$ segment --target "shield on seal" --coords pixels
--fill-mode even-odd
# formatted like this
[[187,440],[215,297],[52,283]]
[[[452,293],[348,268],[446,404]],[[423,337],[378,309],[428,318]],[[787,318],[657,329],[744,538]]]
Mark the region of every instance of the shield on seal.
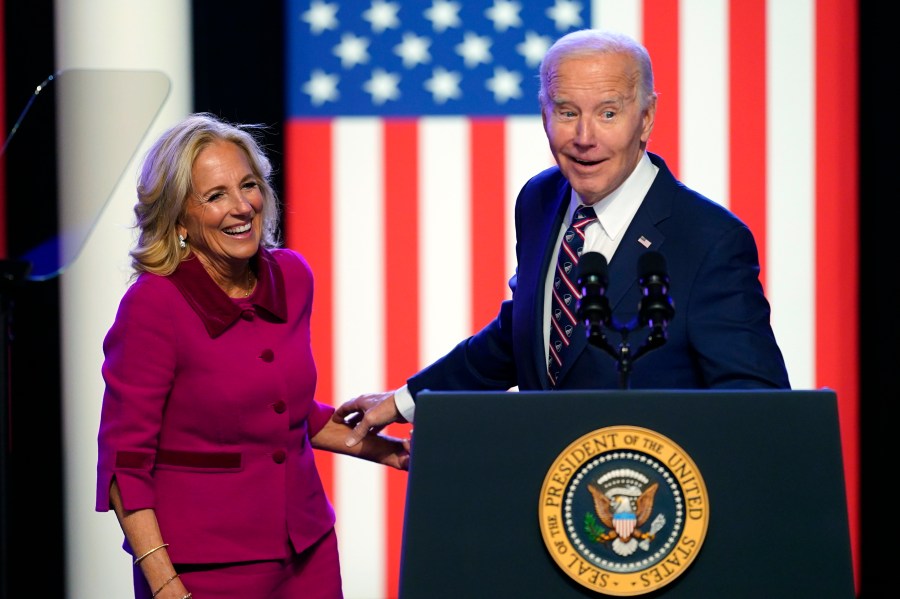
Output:
[[623,539],[627,539],[631,537],[635,528],[636,522],[636,515],[633,513],[618,513],[613,516],[613,523],[618,536]]

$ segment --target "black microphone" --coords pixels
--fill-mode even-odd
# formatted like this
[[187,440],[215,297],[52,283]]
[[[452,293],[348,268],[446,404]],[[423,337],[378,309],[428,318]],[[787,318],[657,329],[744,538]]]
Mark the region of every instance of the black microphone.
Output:
[[643,294],[638,307],[640,325],[664,330],[675,313],[674,304],[669,295],[669,280],[666,261],[663,255],[654,251],[649,251],[642,254],[638,261],[638,275]]
[[605,294],[608,283],[608,264],[606,258],[600,252],[586,252],[579,258],[577,278],[576,282],[581,296],[577,305],[577,316],[585,325],[588,341],[595,344],[602,344],[604,337],[602,326],[608,325],[611,317],[611,312],[608,299]]

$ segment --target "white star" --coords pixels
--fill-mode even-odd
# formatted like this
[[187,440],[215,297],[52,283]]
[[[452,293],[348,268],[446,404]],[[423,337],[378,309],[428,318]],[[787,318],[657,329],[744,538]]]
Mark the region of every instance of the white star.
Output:
[[525,35],[525,41],[515,46],[518,53],[524,57],[527,64],[532,67],[539,65],[543,57],[551,45],[552,41],[548,36],[541,36],[532,31],[528,31]]
[[369,39],[362,37],[358,37],[351,33],[344,33],[341,38],[341,42],[334,48],[333,53],[341,59],[341,64],[345,69],[349,69],[359,64],[367,63],[370,57],[367,50],[369,45]]
[[462,6],[459,3],[442,0],[434,0],[431,7],[424,11],[424,17],[432,22],[433,29],[437,32],[442,32],[451,27],[459,27],[461,24],[458,14]]
[[438,104],[443,104],[449,99],[456,99],[461,97],[461,91],[459,85],[461,78],[460,73],[448,71],[442,67],[438,67],[433,70],[432,77],[424,83],[425,89],[432,93],[434,101]]
[[572,27],[580,26],[582,22],[580,12],[582,7],[581,3],[570,0],[555,0],[555,5],[546,9],[546,13],[549,18],[554,21],[558,30],[564,31]]
[[373,0],[369,9],[363,12],[363,18],[370,22],[373,32],[380,33],[390,28],[397,28],[399,25],[399,20],[397,14],[400,8],[398,4],[381,0]]
[[340,78],[336,75],[328,74],[318,68],[312,72],[310,80],[302,85],[302,91],[310,96],[311,103],[316,106],[320,106],[327,101],[336,101],[339,96],[337,85]]
[[493,21],[495,30],[500,31],[505,31],[511,27],[518,27],[523,25],[518,13],[521,9],[521,4],[507,0],[494,0],[493,6],[485,10],[485,14],[488,19]]
[[398,87],[400,79],[399,75],[387,72],[380,68],[374,70],[371,78],[363,84],[363,89],[371,95],[373,103],[379,105],[388,100],[395,100],[401,96]]
[[402,58],[404,66],[408,68],[412,68],[419,64],[430,62],[431,58],[428,49],[431,43],[428,38],[416,36],[414,33],[404,33],[402,42],[394,47],[394,52]]
[[336,29],[338,25],[336,14],[338,10],[338,5],[324,2],[317,0],[313,0],[309,9],[301,14],[301,20],[309,23],[312,34],[319,34],[323,31],[329,29]]
[[492,57],[490,53],[491,40],[487,37],[481,37],[471,32],[464,33],[464,41],[455,47],[458,54],[462,56],[467,67],[473,68],[480,63],[487,63],[491,61]]
[[522,76],[518,73],[514,71],[509,71],[503,67],[495,67],[493,77],[486,81],[486,87],[494,93],[495,100],[499,103],[504,103],[510,99],[521,97],[521,93],[520,84],[522,80]]

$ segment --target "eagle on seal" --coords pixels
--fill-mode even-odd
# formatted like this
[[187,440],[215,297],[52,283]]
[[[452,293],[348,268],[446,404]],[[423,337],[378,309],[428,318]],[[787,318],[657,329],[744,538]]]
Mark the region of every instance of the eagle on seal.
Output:
[[631,486],[611,489],[605,493],[594,486],[587,486],[593,498],[594,508],[602,523],[612,530],[606,540],[612,540],[612,548],[618,555],[629,556],[638,549],[638,540],[652,536],[653,531],[645,534],[640,529],[651,516],[655,496],[659,483],[653,483],[641,492],[637,487]]

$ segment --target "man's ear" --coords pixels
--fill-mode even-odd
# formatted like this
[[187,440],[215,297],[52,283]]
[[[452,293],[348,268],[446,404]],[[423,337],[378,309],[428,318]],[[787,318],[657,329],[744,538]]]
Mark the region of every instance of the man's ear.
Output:
[[654,125],[657,105],[657,100],[655,96],[645,110],[643,116],[642,134],[641,137],[642,142],[646,144],[648,141]]

